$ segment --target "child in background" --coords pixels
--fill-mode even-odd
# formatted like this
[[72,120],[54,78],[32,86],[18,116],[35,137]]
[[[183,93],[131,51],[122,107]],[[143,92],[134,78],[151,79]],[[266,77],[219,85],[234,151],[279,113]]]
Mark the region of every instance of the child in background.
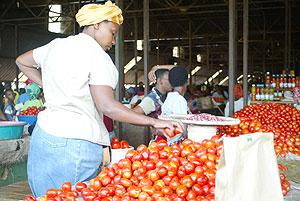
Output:
[[4,94],[5,94],[5,99],[6,97],[7,101],[4,107],[4,111],[3,109],[5,115],[7,119],[7,120],[12,121],[14,120],[14,116],[16,115],[16,110],[14,104],[15,95],[12,89],[7,89]]
[[188,74],[185,68],[183,67],[175,66],[177,67],[172,68],[169,73],[169,81],[174,90],[172,91],[174,92],[169,92],[165,101],[163,105],[162,106],[162,115],[179,114],[187,114],[189,110],[188,107],[187,101],[184,97],[184,95],[187,89],[187,86]]
[[[173,91],[168,93],[166,99],[161,108],[162,112],[162,115],[181,114],[185,114],[185,115],[189,113],[188,105],[186,100],[184,97],[184,95],[187,90],[188,73],[184,67],[180,67],[176,66],[169,71],[169,81],[172,87],[173,87]],[[181,133],[176,135],[172,138],[168,139],[167,140],[168,145],[176,144],[180,144],[183,140],[187,138],[187,135],[185,135]]]

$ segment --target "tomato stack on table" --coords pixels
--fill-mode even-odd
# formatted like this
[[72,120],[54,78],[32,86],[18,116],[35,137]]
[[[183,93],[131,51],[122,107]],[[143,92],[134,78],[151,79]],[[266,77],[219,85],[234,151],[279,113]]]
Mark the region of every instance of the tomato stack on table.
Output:
[[19,115],[22,116],[31,116],[38,115],[39,112],[43,110],[43,108],[39,108],[35,106],[31,106],[33,107],[30,107],[25,110],[21,111]]
[[[43,201],[60,200],[76,200],[79,198],[88,201],[108,200],[115,201],[127,201],[131,200],[144,201],[170,201],[168,200],[180,201],[187,200],[214,201],[215,180],[218,163],[222,150],[220,139],[223,135],[234,137],[239,135],[257,132],[273,132],[275,150],[277,155],[283,157],[289,152],[299,155],[300,115],[299,111],[287,105],[267,104],[261,105],[251,105],[234,114],[234,117],[241,119],[241,124],[234,126],[223,126],[218,128],[218,135],[214,136],[210,140],[205,140],[200,143],[186,139],[179,145],[168,146],[166,141],[153,142],[149,146],[143,145],[138,146],[136,150],[130,150],[126,153],[125,158],[115,163],[110,167],[104,167],[97,177],[91,180],[87,184],[79,182],[73,186],[67,182],[59,189],[49,189],[46,194],[39,199]],[[286,195],[290,189],[290,185],[283,173],[287,169],[284,165],[279,164],[281,186],[283,195]],[[123,142],[116,138],[112,140],[112,148],[118,149],[129,146],[128,143]],[[32,197],[26,200],[35,200]]]
[[117,163],[113,164],[111,168],[105,167],[97,177],[91,180],[87,185],[83,183],[78,183],[74,186],[66,189],[65,184],[59,189],[49,189],[45,196],[41,197],[40,200],[74,200],[78,197],[82,197],[83,200],[91,200],[95,201],[100,200],[159,200],[205,200],[214,201],[215,178],[217,163],[222,150],[222,146],[218,141],[219,137],[215,136],[210,140],[204,140],[201,144],[187,139],[179,145],[168,146],[166,141],[153,142],[149,146],[143,145],[138,146],[136,150],[129,150],[124,158]]
[[224,126],[217,128],[219,129],[218,134],[232,137],[256,132],[272,132],[274,135],[274,148],[277,155],[281,157],[285,157],[289,152],[300,156],[300,111],[293,107],[288,105],[282,104],[259,104],[247,106],[243,109],[235,113],[234,112],[234,117],[240,119],[241,123],[235,126]]

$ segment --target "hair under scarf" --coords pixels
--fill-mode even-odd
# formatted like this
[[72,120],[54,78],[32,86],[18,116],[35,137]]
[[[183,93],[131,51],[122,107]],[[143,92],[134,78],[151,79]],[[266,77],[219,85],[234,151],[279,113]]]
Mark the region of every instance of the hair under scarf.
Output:
[[122,10],[120,8],[110,1],[107,1],[104,5],[94,4],[88,4],[84,6],[80,9],[76,15],[76,20],[80,26],[81,27],[85,26],[99,23],[106,20],[109,21],[113,22],[119,25],[121,25],[123,22]]

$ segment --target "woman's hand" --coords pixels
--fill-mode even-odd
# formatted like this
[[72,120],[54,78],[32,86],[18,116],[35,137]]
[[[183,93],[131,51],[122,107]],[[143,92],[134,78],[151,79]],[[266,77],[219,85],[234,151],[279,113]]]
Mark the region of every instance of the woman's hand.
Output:
[[174,131],[176,128],[176,132],[183,132],[184,128],[184,127],[183,123],[179,121],[163,120],[158,119],[154,119],[154,124],[152,126],[157,129],[164,129],[168,129],[168,132],[166,132],[163,130],[162,133],[166,135],[170,138],[173,137],[175,132]]

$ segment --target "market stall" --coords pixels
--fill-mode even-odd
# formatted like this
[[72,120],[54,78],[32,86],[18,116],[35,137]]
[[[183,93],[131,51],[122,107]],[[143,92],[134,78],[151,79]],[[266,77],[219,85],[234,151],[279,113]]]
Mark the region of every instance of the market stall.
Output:
[[[262,186],[269,178],[275,179],[274,183],[279,182],[280,194],[284,196],[284,200],[289,201],[299,200],[300,196],[299,187],[299,174],[300,140],[299,136],[300,126],[300,111],[288,105],[274,104],[251,105],[236,113],[233,116],[239,120],[236,125],[218,126],[218,133],[207,139],[201,139],[201,131],[199,134],[200,142],[196,142],[189,139],[184,140],[180,145],[176,144],[169,146],[166,141],[153,142],[148,146],[144,145],[140,145],[134,150],[132,149],[127,152],[122,159],[108,167],[103,168],[97,177],[86,183],[79,183],[72,185],[68,181],[59,189],[49,189],[45,195],[38,200],[50,200],[57,197],[79,200],[180,200],[215,200],[216,193],[220,195],[220,190],[216,191],[216,185],[220,178],[219,174],[222,154],[230,149],[223,150],[226,145],[226,140],[245,139],[249,142],[257,142],[249,139],[260,139],[261,136],[267,136],[271,157],[264,158],[265,164],[269,165],[273,163],[274,176],[268,176],[265,180],[260,181]],[[265,154],[267,144],[260,144],[257,154],[261,157]],[[120,141],[116,140],[112,143],[119,143],[113,146],[118,149],[121,145]],[[266,167],[262,164],[258,163],[261,172]],[[32,197],[28,196],[24,200],[34,200]],[[248,190],[252,189],[251,185],[247,184],[246,186]],[[261,188],[271,189],[271,186],[264,186]],[[253,164],[253,159],[248,159],[249,163]],[[199,120],[196,114],[193,118]],[[280,195],[275,198],[281,200]],[[232,179],[237,181],[237,178],[232,177]],[[129,143],[125,143],[127,149]],[[239,154],[244,153],[240,149]],[[247,160],[244,157],[245,165]],[[220,117],[211,117],[215,119]],[[267,141],[261,140],[262,143]],[[234,192],[238,195],[238,191]]]

